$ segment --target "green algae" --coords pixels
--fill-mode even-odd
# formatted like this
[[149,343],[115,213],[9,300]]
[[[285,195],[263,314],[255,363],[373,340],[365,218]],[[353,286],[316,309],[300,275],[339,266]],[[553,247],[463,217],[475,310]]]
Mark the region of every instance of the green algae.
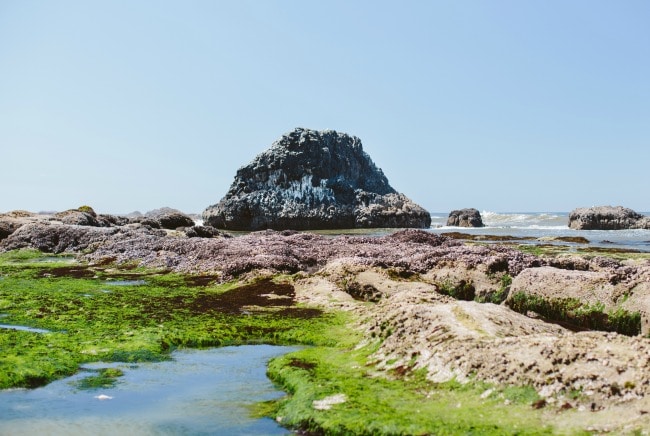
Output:
[[[542,413],[533,409],[533,403],[539,399],[535,390],[529,387],[500,388],[481,382],[459,383],[454,380],[443,384],[427,381],[424,371],[416,371],[400,379],[393,379],[374,373],[372,365],[367,364],[370,354],[377,348],[369,346],[363,348],[321,347],[308,348],[271,360],[267,375],[289,393],[288,397],[261,405],[259,412],[273,417],[284,425],[300,429],[307,434],[348,435],[455,434],[532,434],[552,434],[556,431],[545,423]],[[328,409],[327,401],[335,399]]]
[[84,390],[89,390],[103,388],[110,388],[116,385],[119,377],[123,376],[124,374],[122,370],[118,368],[103,368],[95,372],[97,374],[85,377],[76,382],[77,387]]
[[639,312],[630,312],[620,307],[612,310],[606,311],[603,303],[587,304],[575,298],[549,298],[528,294],[524,292],[517,292],[507,303],[511,309],[520,313],[525,313],[532,311],[547,319],[567,324],[578,328],[605,331],[610,331],[631,336],[641,334],[641,316]]
[[[345,323],[343,315],[323,313],[319,310],[298,305],[294,301],[293,287],[288,282],[276,283],[266,279],[251,283],[233,283],[218,284],[210,280],[198,280],[191,276],[160,271],[140,270],[129,267],[125,269],[112,265],[98,267],[81,264],[69,265],[70,257],[61,257],[61,262],[33,262],[44,255],[33,251],[19,251],[0,254],[0,309],[5,323],[50,330],[50,334],[0,329],[0,388],[40,386],[75,373],[81,364],[94,361],[118,361],[133,362],[165,360],[174,349],[181,347],[207,347],[255,343],[316,345],[336,343],[335,328]],[[144,280],[144,284],[109,286],[110,280]]]
[[[290,276],[279,276],[252,281],[220,283],[218,276],[177,274],[162,270],[146,270],[134,266],[72,264],[69,256],[37,262],[46,255],[31,251],[0,254],[0,310],[6,322],[48,329],[50,333],[37,334],[24,331],[0,330],[0,387],[37,387],[78,372],[85,362],[142,362],[168,359],[174,349],[185,347],[207,347],[259,343],[284,345],[303,344],[309,347],[274,360],[269,364],[268,375],[289,394],[284,398],[258,405],[256,414],[275,418],[286,426],[317,434],[546,434],[554,432],[544,420],[541,412],[531,407],[537,397],[534,389],[523,387],[500,388],[481,382],[436,384],[428,381],[422,371],[389,374],[377,372],[369,357],[377,350],[379,342],[360,347],[361,335],[349,326],[356,320],[348,313],[329,313],[296,304]],[[119,374],[101,371],[78,381],[81,389],[94,389],[118,383]],[[317,410],[314,405],[329,398],[342,398],[344,403],[333,403],[329,409]],[[106,283],[118,280],[133,280],[139,283],[110,286]]]

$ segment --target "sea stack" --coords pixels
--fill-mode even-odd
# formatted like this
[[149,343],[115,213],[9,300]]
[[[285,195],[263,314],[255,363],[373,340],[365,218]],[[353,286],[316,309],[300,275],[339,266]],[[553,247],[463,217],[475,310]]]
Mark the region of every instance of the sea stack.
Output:
[[279,139],[266,151],[257,156],[250,164],[239,169],[229,190],[220,202],[209,207],[202,213],[205,223],[217,228],[236,230],[290,229],[299,230],[390,227],[395,228],[428,228],[431,222],[430,214],[424,209],[393,189],[383,173],[363,150],[361,142],[357,137],[331,130],[319,131],[302,128],[296,128]]
[[650,229],[650,217],[643,216],[631,209],[620,206],[596,206],[598,207],[580,208],[575,209],[570,213],[568,226],[573,229],[580,230],[611,230],[634,229]]

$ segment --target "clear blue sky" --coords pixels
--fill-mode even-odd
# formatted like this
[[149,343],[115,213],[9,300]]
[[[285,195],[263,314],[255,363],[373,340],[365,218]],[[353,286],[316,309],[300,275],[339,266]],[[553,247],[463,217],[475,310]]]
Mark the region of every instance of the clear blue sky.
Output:
[[89,203],[99,212],[121,213],[167,206],[198,213],[224,196],[237,170],[294,126],[337,130],[361,137],[365,149],[397,189],[434,213],[468,206],[490,211],[566,211],[583,206],[619,204],[641,211],[650,211],[650,1],[635,1],[321,1],[58,1],[0,0],[0,210],[61,210]]

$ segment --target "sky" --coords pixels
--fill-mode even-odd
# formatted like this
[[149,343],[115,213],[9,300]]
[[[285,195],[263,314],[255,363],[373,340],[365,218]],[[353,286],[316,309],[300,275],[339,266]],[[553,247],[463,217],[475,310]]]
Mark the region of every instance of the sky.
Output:
[[89,204],[99,213],[128,213],[166,206],[197,213],[224,197],[237,170],[293,128],[332,129],[360,137],[366,151],[394,187],[433,213],[471,207],[484,211],[564,211],[597,205],[622,205],[640,211],[650,211],[650,7],[648,0],[414,1],[193,0],[175,1],[1,0],[0,5],[0,212],[21,209],[36,211],[63,210]]

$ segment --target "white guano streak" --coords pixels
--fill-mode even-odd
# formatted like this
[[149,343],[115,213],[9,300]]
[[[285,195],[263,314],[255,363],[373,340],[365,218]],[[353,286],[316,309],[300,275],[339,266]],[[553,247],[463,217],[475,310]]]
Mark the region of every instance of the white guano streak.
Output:
[[313,177],[311,174],[305,175],[298,181],[293,181],[289,182],[288,187],[284,189],[278,189],[278,181],[281,175],[281,171],[275,171],[268,176],[267,187],[278,192],[284,201],[289,201],[300,202],[311,205],[312,199],[316,202],[322,202],[327,200],[334,201],[334,194],[332,190],[326,187],[326,180],[321,180],[318,186],[312,186],[312,181]]

